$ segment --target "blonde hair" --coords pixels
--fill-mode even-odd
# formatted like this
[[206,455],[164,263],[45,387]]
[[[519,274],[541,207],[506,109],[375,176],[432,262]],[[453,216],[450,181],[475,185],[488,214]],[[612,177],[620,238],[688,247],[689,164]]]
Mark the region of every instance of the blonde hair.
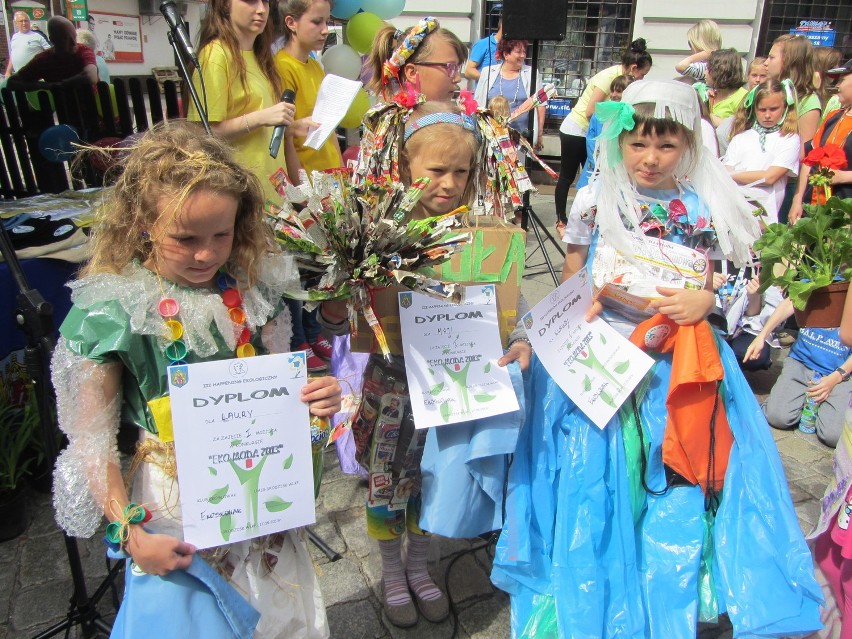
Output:
[[687,31],[687,38],[688,42],[691,46],[699,51],[714,51],[721,48],[722,40],[721,33],[718,24],[711,20],[707,19],[702,19]]
[[751,72],[755,67],[760,66],[765,66],[767,58],[763,57],[755,57],[749,64],[748,69],[748,73],[752,73]]
[[815,69],[813,47],[810,41],[806,36],[786,34],[780,36],[773,42],[773,46],[777,45],[782,49],[781,58],[781,72],[779,80],[789,78],[793,83],[797,92],[798,100],[803,101],[807,96],[818,93],[814,81]]
[[134,260],[143,262],[153,255],[157,238],[150,238],[150,230],[160,221],[171,222],[179,215],[188,197],[201,190],[232,197],[238,201],[232,252],[225,266],[232,275],[239,278],[241,286],[250,287],[257,281],[257,263],[261,256],[276,249],[271,230],[264,220],[262,187],[254,174],[235,161],[230,147],[216,137],[206,135],[198,124],[173,121],[160,123],[139,139],[121,163],[123,168],[113,187],[98,210],[92,238],[92,258],[83,271],[84,275],[107,272],[119,273]]
[[91,48],[97,54],[97,44],[95,36],[88,28],[77,28],[77,42]]
[[798,119],[796,105],[786,105],[786,91],[778,80],[767,79],[753,89],[754,97],[749,107],[745,106],[745,98],[740,104],[737,110],[733,124],[730,131],[730,138],[752,127],[756,119],[756,110],[762,100],[767,97],[776,94],[781,94],[786,108],[786,113],[780,132],[782,136],[786,136],[798,133]]
[[488,105],[488,109],[491,110],[495,117],[508,120],[510,113],[510,102],[505,96],[497,95],[492,98]]
[[[375,94],[383,101],[390,101],[396,89],[389,85],[383,84],[382,79],[383,65],[392,55],[397,46],[401,44],[409,30],[403,33],[399,31],[392,25],[387,25],[378,31],[374,38],[369,57],[368,62],[372,72],[372,77],[366,86],[367,90]],[[429,60],[437,43],[443,41],[449,43],[458,58],[458,63],[462,64],[467,58],[467,48],[455,34],[447,29],[439,27],[426,36],[417,48],[399,70],[399,77],[403,78],[404,69],[407,65]]]
[[[410,173],[411,159],[429,152],[441,157],[457,156],[461,149],[467,148],[470,152],[471,171],[465,191],[462,197],[462,204],[469,203],[473,200],[476,180],[473,175],[480,149],[480,144],[475,134],[459,125],[450,123],[436,123],[417,129],[401,147],[399,152],[400,164],[400,178],[404,184],[410,185],[413,179]],[[413,122],[419,118],[436,113],[461,113],[460,108],[452,102],[428,101],[414,107],[408,122]]]

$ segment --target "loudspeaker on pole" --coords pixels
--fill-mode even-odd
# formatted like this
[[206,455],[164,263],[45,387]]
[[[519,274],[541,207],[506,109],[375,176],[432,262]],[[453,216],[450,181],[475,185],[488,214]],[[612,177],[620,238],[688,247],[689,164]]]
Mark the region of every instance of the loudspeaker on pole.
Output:
[[563,40],[566,34],[568,0],[511,0],[503,0],[503,38],[510,40]]

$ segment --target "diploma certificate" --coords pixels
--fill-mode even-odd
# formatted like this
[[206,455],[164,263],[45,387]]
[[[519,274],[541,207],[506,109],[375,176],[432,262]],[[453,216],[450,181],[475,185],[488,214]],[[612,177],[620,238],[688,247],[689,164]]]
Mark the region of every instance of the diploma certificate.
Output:
[[168,371],[179,487],[185,540],[201,548],[208,548],[310,524],[315,522],[310,430],[308,407],[300,399],[300,392],[307,379],[305,352],[297,352],[168,367]]
[[554,380],[569,397],[599,428],[603,428],[653,365],[651,358],[599,318],[587,323],[583,318],[593,301],[587,268],[583,268],[571,278],[564,282],[525,315],[523,321],[536,354]]
[[409,391],[416,428],[425,428],[468,421],[519,410],[519,405],[507,370],[496,365],[503,353],[499,331],[496,290],[493,284],[467,286],[463,303],[455,304],[414,292],[399,292],[400,321]]

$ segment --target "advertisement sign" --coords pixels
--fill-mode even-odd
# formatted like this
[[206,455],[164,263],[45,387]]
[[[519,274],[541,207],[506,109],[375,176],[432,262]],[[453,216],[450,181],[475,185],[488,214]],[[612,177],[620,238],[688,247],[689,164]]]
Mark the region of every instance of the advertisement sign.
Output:
[[834,46],[836,32],[832,27],[832,21],[802,20],[796,28],[789,29],[792,35],[804,35],[810,40],[813,46],[817,46],[830,47]]
[[101,53],[107,62],[125,62],[140,63],[144,62],[142,45],[141,22],[139,16],[120,14],[112,14],[96,12],[89,12],[87,22],[81,26],[88,27],[95,34],[97,45],[96,51]]
[[87,0],[66,0],[66,15],[71,22],[82,21],[86,21],[88,17]]

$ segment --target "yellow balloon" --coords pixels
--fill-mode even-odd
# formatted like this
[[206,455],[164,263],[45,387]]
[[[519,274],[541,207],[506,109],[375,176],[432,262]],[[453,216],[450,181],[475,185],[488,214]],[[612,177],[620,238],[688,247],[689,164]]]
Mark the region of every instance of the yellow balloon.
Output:
[[355,97],[346,114],[340,122],[340,126],[344,128],[356,128],[360,126],[364,115],[370,107],[370,103],[369,96],[363,88],[360,88]]

